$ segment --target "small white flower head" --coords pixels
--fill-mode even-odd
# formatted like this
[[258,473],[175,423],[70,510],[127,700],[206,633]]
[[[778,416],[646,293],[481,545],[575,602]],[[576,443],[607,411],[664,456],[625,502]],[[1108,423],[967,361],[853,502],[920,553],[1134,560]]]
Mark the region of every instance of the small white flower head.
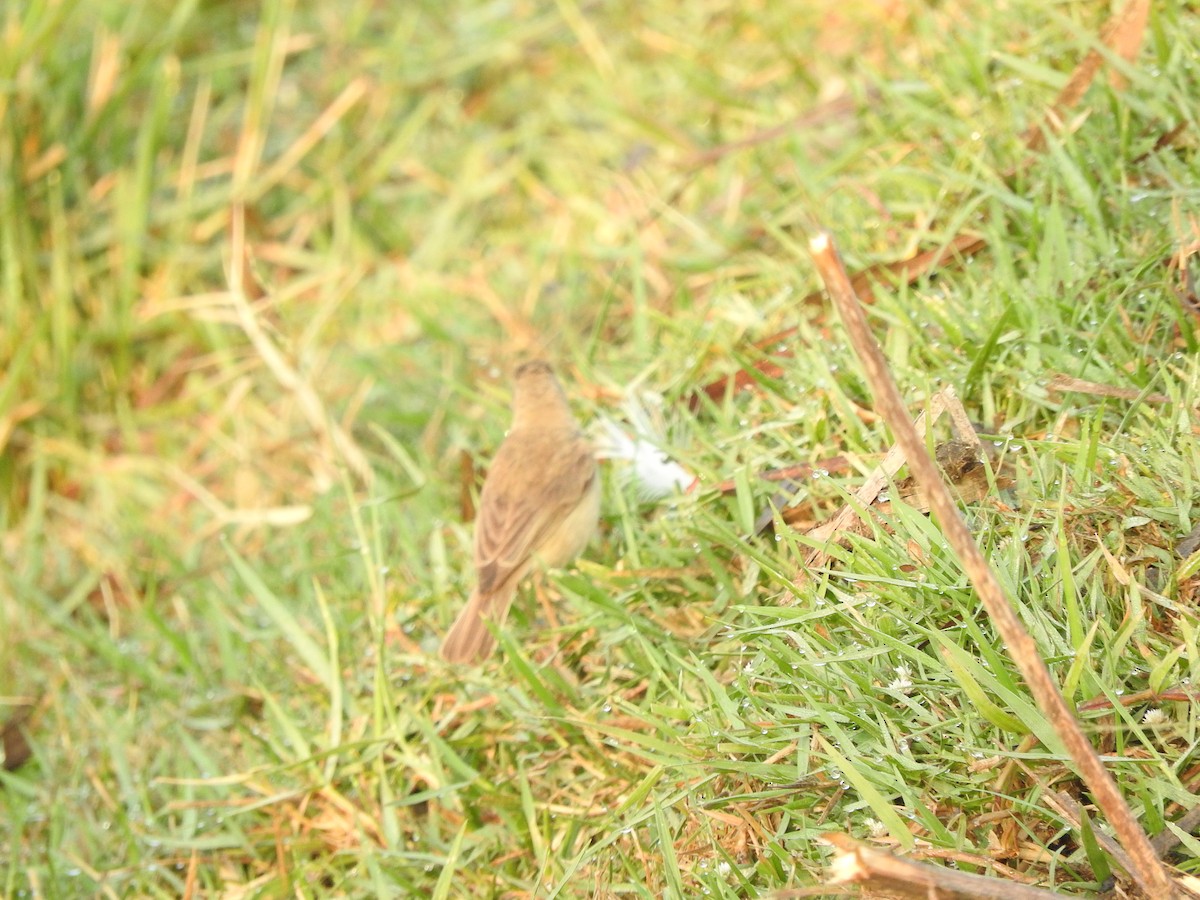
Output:
[[888,689],[906,694],[910,694],[913,688],[913,684],[911,678],[911,669],[906,665],[900,665],[895,667],[896,678],[888,684]]
[[1168,715],[1160,708],[1154,707],[1147,710],[1142,717],[1142,723],[1151,726],[1160,726],[1168,723]]

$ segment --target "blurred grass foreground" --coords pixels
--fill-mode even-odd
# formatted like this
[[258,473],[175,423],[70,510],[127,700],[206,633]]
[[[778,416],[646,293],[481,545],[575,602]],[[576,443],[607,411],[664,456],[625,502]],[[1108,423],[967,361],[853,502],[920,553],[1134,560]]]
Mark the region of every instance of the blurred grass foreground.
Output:
[[[5,896],[758,897],[820,883],[832,851],[819,837],[834,831],[911,858],[1086,896],[1126,873],[1087,794],[1016,674],[933,520],[900,502],[809,570],[804,532],[839,509],[891,442],[803,249],[813,227],[829,228],[855,271],[946,251],[909,278],[894,267],[871,287],[871,320],[913,413],[950,384],[1013,473],[1014,488],[965,507],[973,531],[1139,820],[1181,878],[1197,870],[1200,842],[1183,826],[1200,777],[1194,683],[1200,672],[1196,557],[1180,549],[1198,496],[1196,323],[1198,22],[1188,2],[1141,3],[1105,44],[1106,2],[838,2],[328,2],[6,0],[0,35],[0,879]],[[652,409],[668,453],[699,476],[700,490],[649,505],[608,466],[602,529],[578,567],[525,591],[488,666],[454,671],[432,652],[471,584],[470,511],[479,476],[506,428],[511,366],[533,354],[553,359],[584,421]],[[762,474],[812,466],[784,487]],[[701,389],[740,372],[740,389]],[[774,532],[752,536],[774,502]]]

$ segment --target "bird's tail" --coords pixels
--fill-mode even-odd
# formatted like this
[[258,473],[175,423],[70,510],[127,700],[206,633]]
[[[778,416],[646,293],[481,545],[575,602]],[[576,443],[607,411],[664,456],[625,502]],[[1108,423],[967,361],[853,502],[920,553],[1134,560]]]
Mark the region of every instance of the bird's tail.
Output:
[[515,595],[516,584],[506,584],[498,590],[486,595],[475,590],[443,641],[440,652],[443,659],[451,663],[478,663],[487,658],[494,649],[495,639],[488,627],[488,622],[499,628],[503,625]]

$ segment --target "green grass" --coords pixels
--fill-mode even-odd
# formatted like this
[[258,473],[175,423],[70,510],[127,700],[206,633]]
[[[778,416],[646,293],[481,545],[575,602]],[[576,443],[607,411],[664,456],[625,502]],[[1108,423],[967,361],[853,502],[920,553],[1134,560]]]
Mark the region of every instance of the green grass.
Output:
[[[942,245],[964,229],[987,239],[987,250],[933,278],[877,291],[871,317],[913,412],[946,383],[1001,445],[1018,481],[1012,493],[966,510],[976,535],[1072,703],[1177,687],[1200,679],[1196,573],[1172,549],[1196,523],[1196,321],[1180,308],[1165,258],[1195,237],[1198,28],[1185,3],[1157,4],[1124,92],[1101,76],[1042,155],[1021,146],[1103,24],[1090,4],[513,3],[27,3],[0,5],[0,719],[31,703],[29,762],[0,774],[0,891],[14,896],[752,896],[815,883],[832,852],[816,838],[835,830],[918,854],[955,850],[963,868],[993,860],[1067,892],[1092,893],[1113,861],[1043,800],[1050,789],[1087,801],[933,522],[897,504],[884,527],[805,574],[803,535],[745,538],[776,487],[757,472],[851,453],[855,470],[810,480],[798,501],[826,519],[890,443],[838,323],[824,306],[798,302],[818,285],[803,248],[815,223],[830,228],[853,269]],[[577,569],[551,578],[557,626],[526,590],[488,667],[453,671],[434,652],[470,585],[470,526],[461,520],[462,453],[484,466],[507,426],[508,369],[529,352],[555,360],[583,419],[620,414],[619,394],[634,382],[663,394],[672,452],[708,485],[736,478],[733,495],[705,490],[650,509],[608,476],[602,530]],[[1195,804],[1198,724],[1192,704],[1177,700],[1084,710],[1083,721],[1150,834]],[[242,326],[228,291],[234,209],[244,207],[255,321],[302,388],[281,379]],[[781,375],[688,412],[695,389],[766,356],[753,343],[794,325]],[[1123,401],[1049,390],[1054,373],[1170,397]],[[843,92],[854,109],[737,147]],[[373,479],[350,473],[334,424],[366,453]],[[1171,859],[1183,871],[1200,868],[1190,842]],[[1176,144],[1154,151],[1155,140],[1183,121]]]

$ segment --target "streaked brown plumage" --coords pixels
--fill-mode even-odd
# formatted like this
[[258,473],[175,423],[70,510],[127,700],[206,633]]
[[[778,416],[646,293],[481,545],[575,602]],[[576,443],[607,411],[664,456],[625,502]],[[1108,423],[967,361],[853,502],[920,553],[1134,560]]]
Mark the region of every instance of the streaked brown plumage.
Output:
[[519,367],[515,374],[512,427],[495,456],[481,494],[474,541],[474,559],[478,584],[442,644],[441,656],[449,662],[480,662],[492,652],[495,642],[487,623],[502,627],[521,581],[536,563],[550,568],[565,565],[577,556],[594,532],[599,512],[599,477],[591,443],[581,432],[551,367],[537,360]]

